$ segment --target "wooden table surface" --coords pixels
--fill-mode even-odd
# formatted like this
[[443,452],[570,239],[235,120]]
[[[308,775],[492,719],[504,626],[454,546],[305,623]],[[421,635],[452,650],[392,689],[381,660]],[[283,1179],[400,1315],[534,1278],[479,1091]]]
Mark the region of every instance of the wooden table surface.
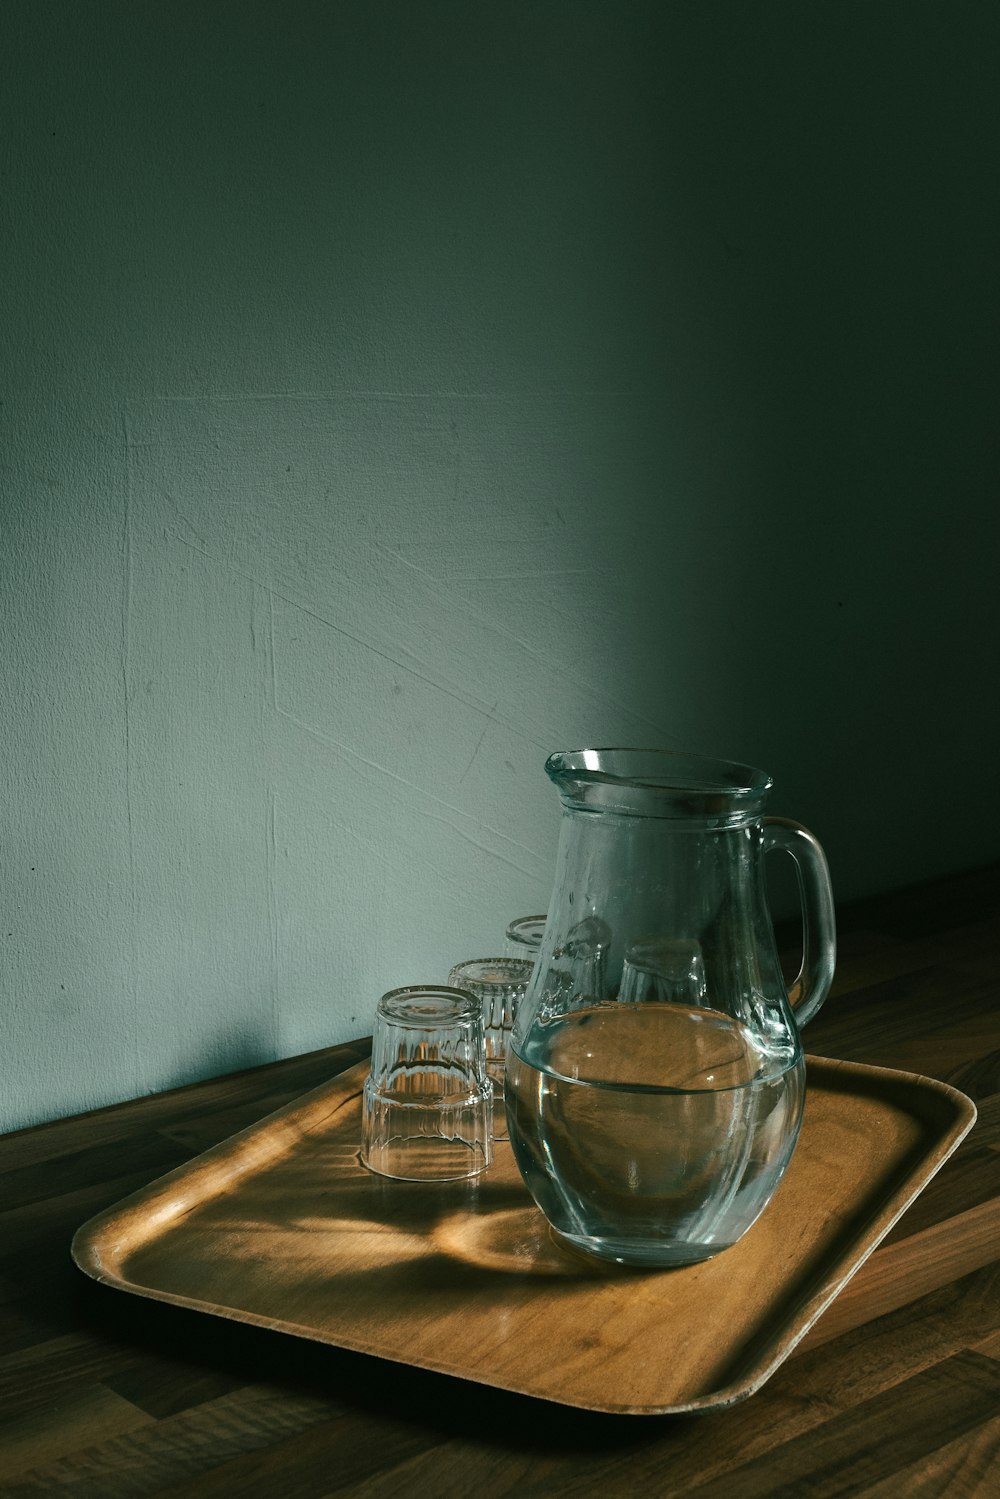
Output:
[[0,1138],[0,1495],[121,1496],[447,1496],[698,1495],[698,1499],[862,1495],[875,1499],[1000,1496],[1000,865],[845,907],[840,912],[840,954],[834,992],[805,1035],[809,1052],[920,1072],[949,1082],[976,1099],[980,1118],[973,1131],[805,1340],[760,1392],[731,1409],[693,1417],[609,1417],[558,1407],[122,1294],[86,1279],[70,1260],[74,1229],[98,1211],[365,1056],[358,1042]]

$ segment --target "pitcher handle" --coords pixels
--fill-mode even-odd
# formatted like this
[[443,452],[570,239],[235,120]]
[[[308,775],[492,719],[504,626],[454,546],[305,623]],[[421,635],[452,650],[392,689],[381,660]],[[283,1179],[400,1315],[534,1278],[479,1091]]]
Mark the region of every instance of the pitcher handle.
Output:
[[803,947],[801,964],[796,977],[788,988],[788,998],[799,1027],[803,1027],[817,1012],[827,996],[833,979],[836,959],[836,933],[833,895],[826,858],[818,841],[805,827],[791,820],[766,816],[763,820],[763,845],[765,854],[773,850],[780,850],[789,854],[796,865],[803,924]]

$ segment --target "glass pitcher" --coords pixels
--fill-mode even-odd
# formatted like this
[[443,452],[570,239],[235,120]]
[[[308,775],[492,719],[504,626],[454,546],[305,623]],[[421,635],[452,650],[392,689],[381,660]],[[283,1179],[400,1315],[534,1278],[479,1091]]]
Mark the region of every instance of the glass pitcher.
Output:
[[[771,777],[746,766],[663,751],[589,749],[552,755],[545,765],[563,804],[554,889],[531,983],[518,1008],[508,1052],[505,1092],[511,1145],[526,1186],[555,1230],[569,1243],[600,1258],[638,1266],[679,1266],[712,1257],[740,1239],[764,1209],[781,1180],[799,1135],[806,1075],[798,1028],[818,1010],[831,985],[835,960],[833,899],[825,858],[815,838],[797,823],[762,815]],[[775,848],[789,853],[797,864],[804,932],[802,967],[789,989],[782,976],[766,895],[764,855]]]

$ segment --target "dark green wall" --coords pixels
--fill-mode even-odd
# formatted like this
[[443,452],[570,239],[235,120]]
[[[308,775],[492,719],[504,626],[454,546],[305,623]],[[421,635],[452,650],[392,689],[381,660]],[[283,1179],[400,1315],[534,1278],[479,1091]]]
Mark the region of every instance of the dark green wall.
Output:
[[998,8],[988,3],[487,3],[441,0],[125,4],[8,0],[0,12],[3,274],[2,363],[4,743],[1,1045],[10,1070],[0,1120],[8,1127],[361,1033],[383,988],[443,976],[455,960],[497,946],[507,919],[545,905],[554,851],[556,801],[541,772],[547,751],[587,743],[658,742],[756,762],[775,774],[774,809],[809,823],[828,849],[837,892],[846,897],[984,862],[996,856],[996,345]]

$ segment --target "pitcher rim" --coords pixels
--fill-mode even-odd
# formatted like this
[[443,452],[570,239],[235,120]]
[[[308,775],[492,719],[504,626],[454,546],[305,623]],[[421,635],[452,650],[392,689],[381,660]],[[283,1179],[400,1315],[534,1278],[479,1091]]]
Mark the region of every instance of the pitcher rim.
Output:
[[773,787],[773,779],[768,773],[747,764],[690,752],[651,747],[611,746],[559,751],[550,754],[545,764],[545,772],[556,785],[566,788],[572,784],[592,784],[633,788],[644,793],[685,796],[704,795],[737,799],[762,797]]

